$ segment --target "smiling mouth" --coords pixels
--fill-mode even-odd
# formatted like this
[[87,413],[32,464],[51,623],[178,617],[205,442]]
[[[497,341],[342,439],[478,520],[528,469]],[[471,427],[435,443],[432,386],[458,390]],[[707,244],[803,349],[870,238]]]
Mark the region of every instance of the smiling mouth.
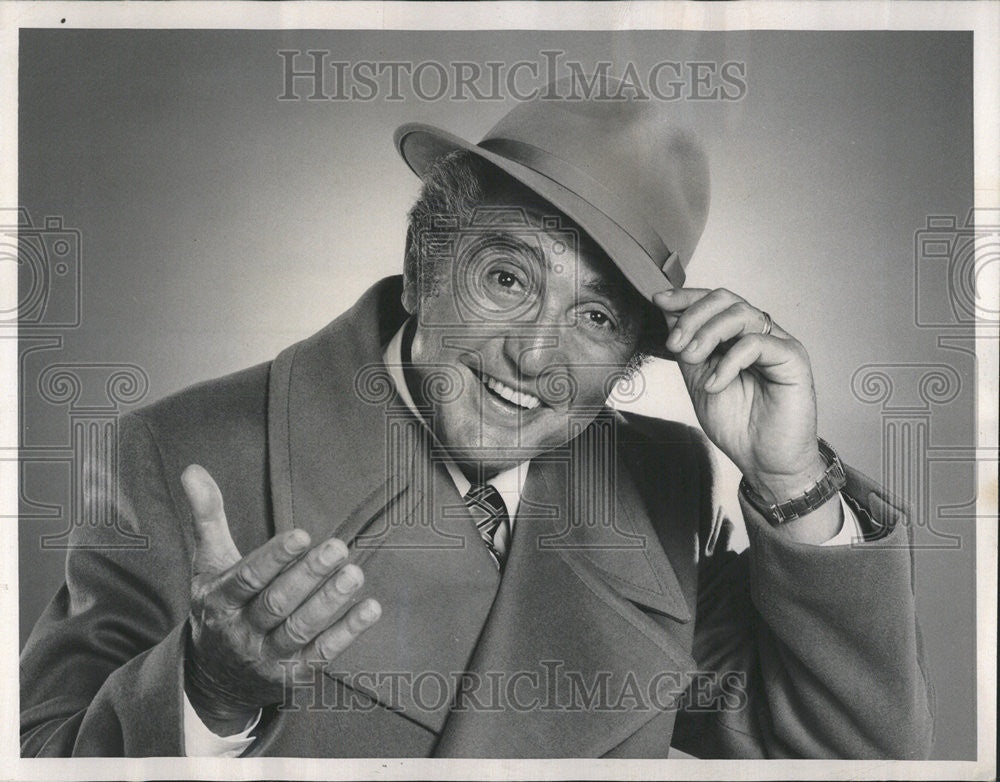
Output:
[[477,376],[491,394],[510,405],[523,410],[533,410],[541,404],[541,400],[533,395],[525,392],[518,391],[499,380],[485,373],[477,373]]

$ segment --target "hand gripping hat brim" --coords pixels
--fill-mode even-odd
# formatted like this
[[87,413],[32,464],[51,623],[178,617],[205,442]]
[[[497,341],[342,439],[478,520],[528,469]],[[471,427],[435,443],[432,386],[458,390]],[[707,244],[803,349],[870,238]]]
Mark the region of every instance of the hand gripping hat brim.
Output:
[[421,178],[441,156],[456,150],[467,150],[491,163],[538,194],[578,224],[599,245],[641,295],[650,301],[656,292],[683,285],[686,268],[706,223],[709,198],[708,162],[702,148],[690,134],[670,123],[667,104],[657,100],[613,99],[619,83],[609,77],[586,98],[575,97],[567,78],[549,85],[540,95],[570,95],[552,100],[539,98],[519,104],[501,119],[477,145],[431,125],[416,123],[403,124],[395,133],[396,147],[411,169]]

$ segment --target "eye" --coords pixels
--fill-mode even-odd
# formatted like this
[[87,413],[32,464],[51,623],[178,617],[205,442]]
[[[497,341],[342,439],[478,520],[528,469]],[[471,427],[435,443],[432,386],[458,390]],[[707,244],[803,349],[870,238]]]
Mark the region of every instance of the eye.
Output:
[[602,309],[589,309],[582,313],[583,320],[586,325],[591,328],[604,331],[614,331],[616,328],[616,323],[610,315]]
[[506,264],[504,266],[491,268],[488,273],[487,277],[491,285],[505,293],[517,293],[522,294],[526,292],[528,286],[522,275]]
[[499,270],[494,273],[497,284],[505,288],[514,288],[518,283],[518,279],[513,273],[503,270]]

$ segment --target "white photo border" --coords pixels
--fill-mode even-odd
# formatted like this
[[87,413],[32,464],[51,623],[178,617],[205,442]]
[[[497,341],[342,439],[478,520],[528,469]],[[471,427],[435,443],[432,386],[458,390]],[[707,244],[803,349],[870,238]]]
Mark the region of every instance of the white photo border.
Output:
[[[1000,4],[988,2],[736,2],[723,4],[687,2],[495,2],[473,3],[374,2],[295,2],[276,4],[233,2],[0,2],[0,150],[0,202],[17,204],[18,40],[22,28],[281,29],[420,29],[424,30],[515,29],[603,30],[642,29],[724,30],[971,30],[974,34],[975,207],[980,210],[1000,210]],[[978,464],[977,545],[978,761],[941,761],[657,760],[463,760],[387,759],[336,761],[309,759],[253,758],[234,760],[186,758],[112,759],[21,759],[18,737],[18,633],[5,632],[2,643],[0,777],[19,780],[166,779],[348,779],[367,776],[388,779],[434,778],[641,779],[921,779],[996,778],[997,477],[993,461]],[[995,326],[979,323],[977,327],[977,447],[988,453],[997,449],[998,407],[998,340]],[[0,338],[0,447],[17,447],[17,340]],[[0,614],[7,628],[18,627],[17,525],[6,524],[0,539]],[[986,311],[1000,311],[1000,271],[995,263],[978,278]],[[17,515],[17,481],[0,486],[0,516]],[[16,267],[0,265],[0,290],[17,285]]]

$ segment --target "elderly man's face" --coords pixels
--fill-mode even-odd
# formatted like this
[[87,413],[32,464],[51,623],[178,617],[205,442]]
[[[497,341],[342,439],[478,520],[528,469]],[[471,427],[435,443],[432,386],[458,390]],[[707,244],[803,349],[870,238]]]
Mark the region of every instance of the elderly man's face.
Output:
[[[506,183],[488,197],[471,225],[422,237],[440,250],[432,290],[408,278],[404,300],[408,310],[418,315],[411,351],[412,368],[407,377],[417,401],[431,411],[430,422],[438,438],[470,477],[485,477],[565,442],[593,419],[636,350],[640,332],[639,299],[597,245],[549,205],[515,183]],[[434,380],[448,376],[452,389]]]

